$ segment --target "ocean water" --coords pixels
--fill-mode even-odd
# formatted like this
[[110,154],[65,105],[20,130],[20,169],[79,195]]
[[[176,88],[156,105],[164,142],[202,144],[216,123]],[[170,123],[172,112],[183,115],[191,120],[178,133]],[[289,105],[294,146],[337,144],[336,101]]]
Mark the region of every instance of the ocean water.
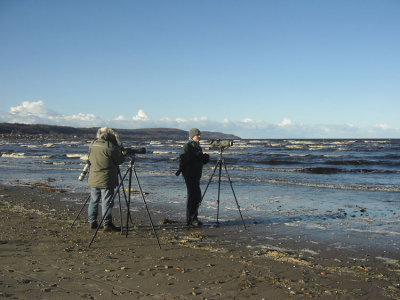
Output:
[[[208,141],[201,141],[203,151],[211,155],[211,162],[204,167],[201,187],[203,192],[208,185],[200,210],[200,217],[209,225],[218,220],[227,224],[241,224],[240,211],[246,224],[258,225],[279,223],[291,227],[355,233],[359,232],[383,236],[396,244],[400,244],[400,139],[347,140],[295,140],[285,139],[281,140],[234,140],[232,146],[221,153],[218,149],[208,149]],[[87,180],[79,181],[78,177],[84,165],[90,141],[52,140],[40,141],[36,140],[12,141],[2,139],[0,143],[0,177],[2,182],[8,184],[20,184],[43,183],[55,187],[66,189],[81,196],[67,200],[82,203],[82,193],[88,193]],[[134,166],[150,210],[155,207],[167,207],[174,217],[184,219],[186,190],[183,178],[175,176],[180,150],[186,141],[153,141],[139,142],[124,140],[124,147],[145,147],[148,153],[135,155]],[[221,175],[220,200],[218,204],[218,169],[213,172],[220,158],[223,166]],[[142,210],[141,198],[135,195],[132,204],[132,210]],[[120,166],[122,176],[127,172],[129,161]],[[232,181],[232,189],[229,182],[227,173]],[[136,182],[131,186],[137,191]]]

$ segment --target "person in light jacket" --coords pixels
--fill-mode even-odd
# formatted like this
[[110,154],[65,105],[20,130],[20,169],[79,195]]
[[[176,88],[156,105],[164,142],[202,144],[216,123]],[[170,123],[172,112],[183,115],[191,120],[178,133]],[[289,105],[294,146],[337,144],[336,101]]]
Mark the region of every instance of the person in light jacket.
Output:
[[88,209],[88,220],[92,229],[94,229],[98,227],[97,219],[99,202],[102,201],[102,211],[104,231],[116,231],[119,229],[112,223],[112,211],[114,204],[113,197],[115,188],[118,186],[119,182],[118,177],[119,169],[119,165],[123,163],[125,159],[119,139],[118,134],[110,128],[105,127],[99,129],[97,132],[97,139],[92,142],[89,148],[89,155],[88,159],[90,163],[90,168],[88,180],[88,185],[90,189],[91,196]]

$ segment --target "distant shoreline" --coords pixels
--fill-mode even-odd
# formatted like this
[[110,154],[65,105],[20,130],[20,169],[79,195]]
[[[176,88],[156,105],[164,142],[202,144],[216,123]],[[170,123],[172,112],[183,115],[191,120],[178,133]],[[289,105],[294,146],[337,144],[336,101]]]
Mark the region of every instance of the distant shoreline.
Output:
[[[99,127],[84,128],[64,126],[41,124],[2,123],[0,123],[0,139],[22,140],[25,139],[36,140],[61,139],[76,140],[93,139]],[[148,140],[152,139],[159,140],[186,140],[188,135],[186,130],[171,128],[151,128],[129,129],[123,129],[113,128],[124,138],[128,138],[138,140]],[[210,139],[233,140],[320,140],[399,140],[399,138],[339,138],[319,138],[315,137],[311,138],[244,138],[235,135],[226,133],[207,131],[202,131],[202,140]]]
[[[1,123],[0,124],[0,138],[17,139],[88,139],[92,139],[96,134],[98,127],[85,128],[40,124]],[[186,130],[171,128],[152,128],[130,129],[122,129],[114,128],[122,137],[142,140],[147,139],[151,139],[166,140],[171,139],[178,140],[187,139],[188,134]],[[202,135],[203,139],[242,139],[235,135],[218,132],[202,131]]]

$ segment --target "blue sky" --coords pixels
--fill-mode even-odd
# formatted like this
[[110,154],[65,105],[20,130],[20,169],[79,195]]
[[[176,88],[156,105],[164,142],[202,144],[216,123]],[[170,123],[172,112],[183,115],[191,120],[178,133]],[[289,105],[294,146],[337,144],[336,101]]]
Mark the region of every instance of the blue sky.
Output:
[[244,138],[400,138],[400,0],[293,1],[176,0],[108,1],[0,0],[0,101],[0,122],[44,123],[80,127],[105,126],[124,128],[170,127],[187,130],[193,127],[236,134]]

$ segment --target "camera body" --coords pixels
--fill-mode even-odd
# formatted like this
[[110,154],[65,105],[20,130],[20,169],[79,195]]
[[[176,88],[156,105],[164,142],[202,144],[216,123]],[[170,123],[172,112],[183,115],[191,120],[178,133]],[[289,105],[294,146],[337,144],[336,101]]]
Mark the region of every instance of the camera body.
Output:
[[145,154],[146,152],[146,148],[142,147],[133,147],[129,148],[121,148],[123,154],[127,156],[134,156],[136,154]]
[[87,160],[85,165],[81,173],[78,178],[79,181],[83,181],[83,180],[88,172],[90,168],[90,164],[91,165],[89,160]]
[[216,139],[218,140],[209,140],[209,142],[210,148],[215,149],[221,149],[223,150],[228,148],[232,146],[233,145],[233,141],[231,140],[222,140]]

